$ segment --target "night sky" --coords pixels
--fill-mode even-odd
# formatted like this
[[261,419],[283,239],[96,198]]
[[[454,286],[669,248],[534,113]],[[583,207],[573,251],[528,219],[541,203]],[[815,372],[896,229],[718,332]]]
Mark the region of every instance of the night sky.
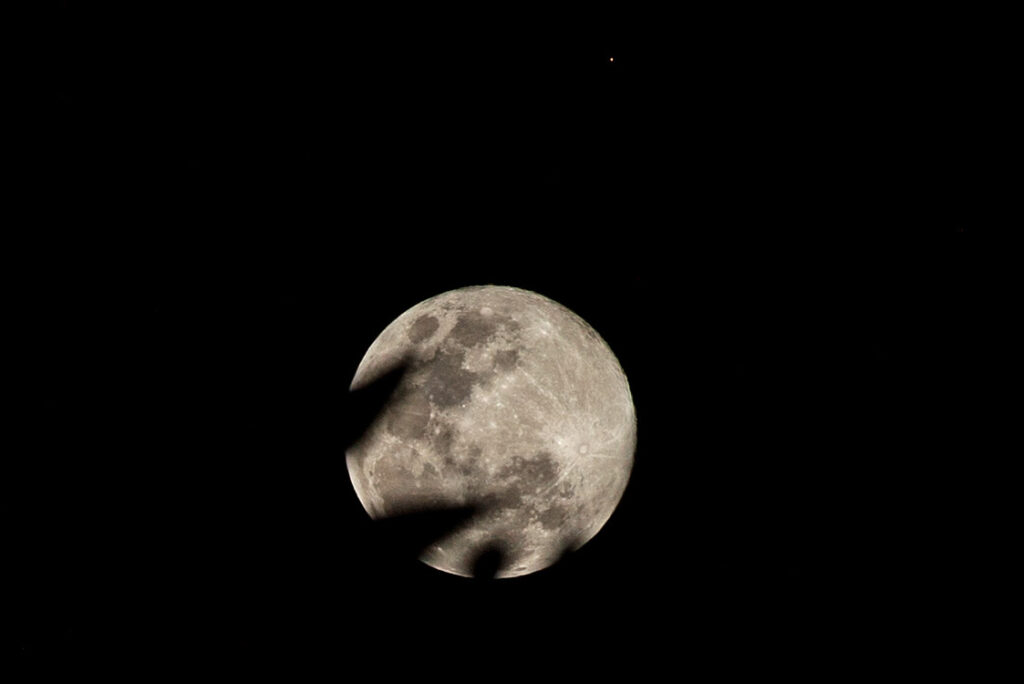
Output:
[[[990,89],[971,29],[951,17],[729,10],[630,11],[615,3],[561,11],[521,7],[453,10],[242,3],[230,8],[55,2],[48,5],[30,198],[13,270],[25,344],[15,363],[29,378],[19,423],[32,436],[11,455],[18,492],[6,590],[16,607],[14,648],[29,670],[119,665],[147,674],[175,670],[436,678],[584,677],[619,672],[634,678],[770,671],[789,662],[843,669],[851,654],[899,654],[957,606],[940,588],[963,557],[965,462],[975,452],[985,293],[976,243],[990,192],[973,155],[987,144],[977,105]],[[344,446],[361,420],[346,390],[365,349],[395,316],[427,297],[462,285],[509,284],[549,296],[582,316],[605,338],[626,370],[637,407],[639,441],[633,477],[618,510],[600,534],[565,563],[527,578],[479,583],[443,575],[398,552],[362,510],[344,471]]]

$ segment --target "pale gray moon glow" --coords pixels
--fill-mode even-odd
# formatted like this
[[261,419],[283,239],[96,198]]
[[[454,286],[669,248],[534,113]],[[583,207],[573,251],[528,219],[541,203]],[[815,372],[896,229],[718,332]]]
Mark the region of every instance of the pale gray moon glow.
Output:
[[627,379],[611,348],[585,321],[565,307],[539,294],[511,287],[487,286],[452,290],[417,304],[394,320],[369,347],[356,372],[351,388],[358,391],[399,366],[407,369],[389,400],[363,436],[345,453],[348,471],[359,500],[373,520],[423,510],[472,507],[472,517],[425,548],[419,560],[443,572],[472,577],[474,562],[483,550],[500,549],[502,558],[496,577],[514,577],[542,570],[592,538],[607,522],[623,495],[632,469],[636,440],[635,412]]

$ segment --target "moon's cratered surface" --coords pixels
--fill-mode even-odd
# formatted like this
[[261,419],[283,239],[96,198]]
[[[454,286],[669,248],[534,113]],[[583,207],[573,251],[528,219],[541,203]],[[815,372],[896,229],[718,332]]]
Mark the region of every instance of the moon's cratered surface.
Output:
[[626,377],[608,345],[585,321],[563,306],[536,293],[510,287],[486,286],[452,290],[417,304],[389,324],[368,349],[355,374],[351,389],[360,390],[396,368],[406,369],[390,399],[362,437],[346,453],[348,472],[360,501],[372,518],[379,519],[419,510],[468,508],[474,512],[466,522],[425,548],[419,559],[438,570],[471,577],[474,563],[484,550],[499,549],[502,558],[497,577],[513,577],[541,570],[592,538],[608,520],[624,492],[632,468],[636,439],[635,411]]

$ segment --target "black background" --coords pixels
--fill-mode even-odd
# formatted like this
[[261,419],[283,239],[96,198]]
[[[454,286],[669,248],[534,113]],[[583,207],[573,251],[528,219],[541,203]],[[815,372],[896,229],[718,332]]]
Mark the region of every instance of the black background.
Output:
[[[25,441],[15,456],[15,524],[11,547],[16,648],[29,669],[113,663],[151,673],[196,666],[289,673],[301,668],[354,676],[586,676],[625,666],[633,675],[767,669],[770,662],[827,662],[842,669],[904,652],[959,610],[947,580],[964,561],[966,464],[976,439],[984,292],[975,241],[993,184],[982,181],[975,150],[985,145],[986,60],[998,60],[998,40],[978,49],[978,28],[953,16],[721,10],[626,14],[617,4],[575,9],[301,8],[297,5],[147,3],[145,8],[63,2],[48,5],[42,101],[24,249],[16,251],[14,305],[24,313]],[[487,282],[533,289],[575,310],[606,338],[628,374],[637,409],[639,442],[633,477],[618,511],[597,538],[559,566],[515,581],[471,581],[443,575],[396,551],[363,512],[344,472],[343,446],[360,424],[346,388],[365,349],[393,318],[422,299],[452,288]]]

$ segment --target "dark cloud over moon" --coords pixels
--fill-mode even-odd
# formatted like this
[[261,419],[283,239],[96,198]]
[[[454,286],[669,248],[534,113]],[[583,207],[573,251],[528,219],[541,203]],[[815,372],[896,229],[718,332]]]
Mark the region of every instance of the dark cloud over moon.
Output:
[[424,509],[467,508],[474,512],[467,521],[430,545],[420,557],[425,563],[446,572],[472,576],[475,559],[495,547],[502,550],[498,577],[519,576],[540,570],[593,537],[610,517],[625,489],[632,466],[636,435],[634,409],[627,381],[611,349],[589,325],[566,308],[538,294],[510,287],[486,286],[451,291],[425,301],[402,314],[379,335],[364,356],[351,387],[362,388],[401,365],[407,370],[377,420],[347,453],[348,471],[358,496],[371,518],[380,519]]

